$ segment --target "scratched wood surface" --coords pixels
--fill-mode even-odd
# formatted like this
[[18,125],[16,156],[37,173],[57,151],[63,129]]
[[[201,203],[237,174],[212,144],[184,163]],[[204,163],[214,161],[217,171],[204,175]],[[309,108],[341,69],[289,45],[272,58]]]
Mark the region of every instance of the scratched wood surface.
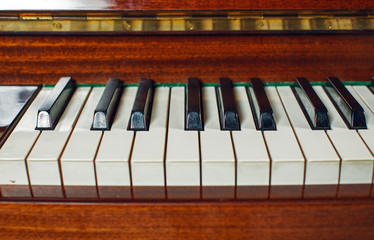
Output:
[[172,239],[274,239],[349,239],[370,240],[374,238],[374,200],[344,200],[285,201],[253,202],[192,203],[129,203],[125,204],[81,203],[60,204],[42,203],[0,203],[0,227],[2,239]]
[[251,77],[259,77],[268,82],[278,82],[292,81],[296,77],[306,77],[312,81],[323,81],[329,76],[336,76],[345,81],[369,81],[374,72],[374,35],[357,34],[353,35],[343,34],[339,35],[208,35],[128,36],[0,36],[0,83],[4,84],[27,83],[55,83],[61,76],[71,76],[81,83],[106,83],[109,77],[115,77],[130,83],[138,82],[140,77],[148,77],[158,82],[185,82],[188,77],[198,77],[204,82],[217,82],[218,77],[228,77],[237,82],[247,81]]
[[117,10],[121,11],[148,10],[226,10],[230,9],[235,10],[273,9],[281,10],[282,9],[317,9],[321,10],[326,9],[374,9],[374,2],[370,0],[296,0],[277,0],[273,1],[265,0],[250,1],[246,0],[180,0],[176,1],[164,0],[76,0],[67,0],[63,1],[59,0],[50,0],[46,1],[42,0],[29,1],[15,0],[10,1],[1,1],[0,8],[2,11],[11,10],[44,10],[48,9],[57,10],[95,10],[110,11]]

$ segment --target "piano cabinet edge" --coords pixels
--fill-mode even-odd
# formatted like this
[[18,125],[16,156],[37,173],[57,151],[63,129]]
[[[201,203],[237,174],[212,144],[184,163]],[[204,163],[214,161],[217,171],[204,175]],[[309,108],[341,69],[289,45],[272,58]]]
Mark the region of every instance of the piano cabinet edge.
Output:
[[104,238],[119,239],[181,239],[291,239],[374,239],[374,199],[350,199],[348,200],[276,200],[270,201],[216,202],[132,203],[84,203],[0,202],[0,228],[4,239],[22,239],[26,236],[33,239],[100,239]]
[[[47,5],[46,3],[37,1],[32,4],[20,8],[29,11],[37,11],[41,9],[45,9],[75,11],[87,11],[88,9],[104,11],[139,11],[143,10],[153,11],[162,10],[166,11],[175,10],[203,10],[207,11],[224,10],[230,9],[235,10],[249,10],[270,9],[274,10],[291,9],[299,10],[300,9],[343,9],[374,9],[374,6],[372,2],[368,0],[331,0],[327,1],[321,0],[301,0],[297,1],[281,0],[272,1],[260,0],[255,1],[237,0],[218,0],[210,1],[188,0],[171,1],[169,0],[149,0],[145,1],[131,0],[112,0],[108,1],[96,0],[87,1],[83,0],[76,0],[72,2],[55,0],[49,0]],[[24,2],[19,0],[15,0],[8,2],[0,3],[0,8],[7,10],[16,10],[23,6]]]

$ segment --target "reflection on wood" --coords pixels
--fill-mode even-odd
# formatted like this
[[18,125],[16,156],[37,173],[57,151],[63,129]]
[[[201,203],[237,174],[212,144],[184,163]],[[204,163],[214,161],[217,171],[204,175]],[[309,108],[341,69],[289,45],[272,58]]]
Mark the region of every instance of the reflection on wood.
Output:
[[265,186],[206,186],[202,187],[196,186],[171,186],[167,187],[161,186],[138,186],[132,187],[126,186],[102,186],[98,187],[92,186],[66,186],[62,188],[58,186],[46,185],[36,185],[31,187],[32,195],[28,185],[2,185],[0,201],[21,200],[35,201],[46,200],[54,200],[66,202],[84,201],[91,202],[136,202],[151,201],[165,202],[182,201],[186,202],[195,201],[223,201],[262,200],[291,199],[345,199],[370,198],[372,184],[343,184],[339,185],[315,185]]
[[285,82],[293,81],[295,77],[302,76],[311,81],[325,81],[326,76],[336,75],[343,81],[369,81],[374,69],[374,35],[257,35],[207,36],[199,36],[36,36],[1,36],[0,41],[0,58],[2,83],[12,84],[21,83],[40,83],[53,84],[62,76],[71,76],[76,79],[78,83],[105,83],[109,77],[118,78],[128,83],[137,83],[141,77],[151,78],[158,82],[185,82],[187,78],[192,76],[199,77],[202,82],[217,82],[219,77],[228,77],[236,82],[248,82],[249,77],[258,77],[267,82]]

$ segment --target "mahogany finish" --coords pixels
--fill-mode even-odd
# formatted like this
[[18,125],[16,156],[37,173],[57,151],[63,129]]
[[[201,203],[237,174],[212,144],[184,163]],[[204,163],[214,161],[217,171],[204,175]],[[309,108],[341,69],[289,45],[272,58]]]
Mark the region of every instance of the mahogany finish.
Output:
[[228,239],[232,240],[240,239],[349,239],[370,240],[374,238],[374,201],[367,199],[359,200],[341,201],[333,200],[302,200],[243,202],[195,202],[177,203],[70,203],[66,204],[40,203],[14,203],[4,202],[0,203],[0,227],[2,239],[138,239]]
[[109,78],[118,78],[128,83],[137,83],[141,77],[151,78],[156,82],[186,82],[188,77],[198,77],[204,82],[218,82],[218,77],[228,77],[232,80],[238,82],[248,81],[250,77],[259,77],[264,81],[277,82],[294,81],[295,77],[305,77],[312,81],[325,81],[327,76],[337,76],[343,81],[369,81],[374,72],[374,35],[352,34],[328,35],[176,35],[136,36],[132,35],[112,36],[0,36],[0,75],[2,84],[25,84],[46,83],[55,84],[58,79],[63,76],[71,76],[81,83],[106,83]]
[[343,10],[374,9],[374,2],[370,0],[297,0],[273,0],[275,1],[264,0],[251,1],[245,0],[180,0],[176,1],[164,0],[76,0],[67,0],[63,1],[59,0],[50,0],[46,1],[40,0],[30,1],[16,0],[10,1],[2,1],[0,4],[0,9],[5,10],[21,10],[25,11],[46,10],[93,10],[114,11],[159,10],[255,10],[259,9],[294,10],[302,9],[306,10],[311,9],[319,10],[338,9]]
[[[152,78],[156,82],[186,82],[188,77],[198,77],[204,82],[217,82],[219,77],[227,77],[237,82],[248,81],[250,77],[258,77],[265,81],[279,82],[294,81],[295,77],[305,77],[312,81],[323,81],[329,76],[336,76],[345,81],[369,81],[374,72],[374,35],[357,34],[293,35],[142,35],[92,36],[5,35],[0,37],[0,84],[18,84],[55,83],[62,76],[72,76],[80,83],[106,83],[109,78],[119,78],[127,83],[136,83],[142,77]],[[182,239],[358,239],[374,239],[374,190],[357,187],[354,192],[343,189],[336,194],[336,186],[329,186],[326,192],[332,199],[263,200],[227,201],[171,201],[112,203],[83,201],[79,203],[58,201],[40,202],[23,202],[0,199],[0,235],[2,239]],[[374,10],[374,0],[278,0],[274,1],[264,0],[253,1],[243,0],[182,0],[178,1],[160,0],[45,0],[27,1],[15,0],[0,2],[0,15],[12,11],[21,12],[56,11],[119,11],[123,13],[129,11],[171,11],[196,10],[200,11],[249,10]],[[266,188],[256,192],[262,198],[267,198],[269,192]],[[247,193],[246,189],[238,189],[238,198]],[[314,189],[306,189],[313,195]],[[348,197],[348,199],[336,199],[336,197]],[[351,196],[365,196],[356,199]],[[280,189],[280,193],[290,193]],[[372,198],[366,198],[370,192]]]

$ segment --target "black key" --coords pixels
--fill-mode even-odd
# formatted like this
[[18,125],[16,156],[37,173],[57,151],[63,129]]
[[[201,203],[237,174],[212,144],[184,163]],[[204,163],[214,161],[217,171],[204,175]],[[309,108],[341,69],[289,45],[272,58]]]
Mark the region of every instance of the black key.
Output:
[[239,117],[233,90],[231,81],[227,78],[221,78],[219,79],[220,85],[220,87],[216,89],[218,105],[221,123],[221,129],[224,130],[240,130],[240,126]]
[[41,107],[39,108],[37,118],[37,124],[36,129],[43,130],[53,130],[55,127],[59,119],[64,111],[72,96],[76,88],[75,81],[70,77],[62,77],[58,82],[53,89],[51,93],[48,97],[43,103]]
[[108,82],[94,112],[94,116],[93,121],[92,130],[110,130],[117,108],[122,92],[123,88],[123,84],[119,79],[111,78]]
[[202,102],[200,83],[199,79],[195,78],[188,78],[187,86],[186,90],[185,109],[186,110],[185,115],[185,130],[204,130],[203,125]]
[[137,93],[130,118],[128,130],[144,131],[148,131],[149,127],[149,123],[152,109],[153,95],[153,81],[147,78],[141,78],[140,81]]
[[305,116],[309,123],[312,129],[317,130],[323,130],[330,129],[330,125],[327,108],[324,105],[318,96],[313,89],[309,82],[306,78],[295,78],[299,86],[294,87],[292,88],[299,103],[299,104],[303,111]]
[[274,120],[273,111],[265,91],[262,81],[258,78],[251,78],[250,81],[251,81],[252,89],[248,88],[248,94],[250,98],[251,108],[252,106],[253,111],[252,111],[257,130],[276,130],[276,124]]
[[330,84],[324,88],[327,94],[349,128],[354,129],[366,129],[366,121],[363,108],[361,106],[356,100],[349,92],[338,78],[334,77],[329,77],[328,80]]

